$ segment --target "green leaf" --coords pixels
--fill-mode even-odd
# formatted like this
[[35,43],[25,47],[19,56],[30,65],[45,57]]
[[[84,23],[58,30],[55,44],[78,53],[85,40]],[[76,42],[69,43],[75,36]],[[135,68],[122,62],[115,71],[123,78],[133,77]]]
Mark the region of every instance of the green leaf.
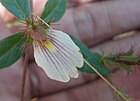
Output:
[[31,11],[30,4],[29,0],[1,0],[0,2],[1,2],[3,6],[4,6],[12,13],[17,17],[22,20],[26,20],[30,18],[31,16]]
[[24,33],[20,32],[17,33],[4,39],[0,41],[0,68],[4,68],[9,66],[16,62],[22,55],[24,50],[22,46],[23,46],[24,42],[25,42]]
[[48,23],[51,22],[55,22],[61,19],[61,18],[64,14],[66,7],[66,0],[48,0],[43,11],[41,15],[41,17],[44,21]]
[[[94,53],[90,52],[90,51],[86,45],[81,42],[71,35],[70,36],[74,42],[80,49],[83,55],[83,56],[85,59],[86,60],[99,72],[103,75],[111,74],[110,73],[110,72],[100,61],[100,60],[102,57],[100,54],[93,52]],[[85,62],[82,68],[78,68],[79,71],[83,72],[92,73],[90,74],[95,74],[95,73]]]

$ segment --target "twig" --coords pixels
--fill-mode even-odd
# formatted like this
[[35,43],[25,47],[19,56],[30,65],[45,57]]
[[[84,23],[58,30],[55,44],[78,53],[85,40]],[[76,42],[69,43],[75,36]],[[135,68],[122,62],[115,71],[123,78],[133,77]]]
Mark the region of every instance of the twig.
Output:
[[22,83],[21,94],[20,101],[24,101],[25,91],[26,82],[27,74],[27,69],[28,59],[28,55],[26,51],[24,58],[24,66],[23,70]]
[[85,63],[92,69],[93,69],[96,74],[109,85],[116,93],[119,93],[117,94],[125,100],[123,101],[129,101],[118,89],[114,86],[104,77],[90,64],[84,59]]

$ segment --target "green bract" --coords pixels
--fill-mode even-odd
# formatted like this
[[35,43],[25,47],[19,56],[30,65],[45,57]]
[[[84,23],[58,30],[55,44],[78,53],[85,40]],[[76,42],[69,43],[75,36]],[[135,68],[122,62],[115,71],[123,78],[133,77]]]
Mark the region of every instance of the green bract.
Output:
[[47,2],[43,11],[41,17],[44,21],[48,23],[49,22],[55,22],[61,19],[61,18],[64,14],[66,7],[66,0],[48,0],[48,2]]
[[[94,53],[90,52],[90,51],[85,44],[84,44],[71,35],[70,36],[75,43],[80,49],[80,51],[81,51],[83,56],[85,59],[86,60],[95,68],[97,68],[95,69],[103,75],[111,74],[110,73],[110,72],[100,61],[100,60],[102,56],[97,53]],[[83,67],[78,70],[80,71],[90,73],[95,74],[95,73],[85,62],[83,66]]]
[[22,56],[23,52],[23,47],[22,47],[24,43],[25,39],[23,38],[24,34],[25,33],[19,32],[15,34],[4,39],[0,41],[0,68],[3,68],[9,66],[15,62]]
[[30,4],[29,0],[1,0],[0,2],[1,2],[3,6],[4,6],[12,13],[17,17],[22,20],[26,20],[30,18],[31,17],[31,13]]

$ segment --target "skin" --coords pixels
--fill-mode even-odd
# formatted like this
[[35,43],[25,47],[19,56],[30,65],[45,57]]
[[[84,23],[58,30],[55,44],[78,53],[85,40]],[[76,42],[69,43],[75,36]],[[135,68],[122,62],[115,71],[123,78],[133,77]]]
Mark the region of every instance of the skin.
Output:
[[[88,2],[86,2],[86,0],[69,0],[69,3],[75,4],[79,4],[77,8],[73,8],[71,7],[67,9],[66,13],[62,19],[57,23],[62,24],[53,26],[54,27],[73,34],[78,38],[83,41],[87,43],[88,46],[91,46],[108,39],[118,34],[130,31],[137,30],[140,26],[140,8],[139,3],[140,5],[140,0],[119,0],[101,1],[95,1],[92,3],[87,3],[93,0],[88,0]],[[10,99],[10,101],[19,101],[20,97],[21,90],[22,74],[23,69],[26,65],[27,71],[27,76],[25,90],[25,101],[29,101],[33,97],[38,97],[40,98],[46,94],[65,89],[65,84],[54,81],[49,79],[46,75],[43,70],[36,65],[33,58],[33,54],[32,48],[30,48],[26,51],[28,51],[28,58],[29,64],[25,64],[23,60],[25,59],[23,58],[22,58],[14,64],[8,68],[0,70],[0,100],[3,101]],[[77,12],[82,12],[83,8],[85,10],[83,11],[90,13],[91,18],[87,18],[88,17],[83,18],[81,21],[86,23],[89,19],[91,20],[87,27],[90,29],[94,29],[92,30],[86,30],[86,33],[89,33],[94,41],[88,41],[82,37],[77,34],[82,32],[78,31],[81,30],[83,26],[76,28],[81,24],[74,23],[74,17],[78,16]],[[6,18],[2,15],[1,14],[0,23],[1,27],[0,28],[0,39],[2,39],[10,35],[14,32],[15,28],[10,30],[5,26],[5,22],[9,22],[10,21],[14,20],[15,18],[8,13],[8,12],[1,9],[2,14],[3,14],[11,16],[11,17]],[[104,44],[99,47],[101,48],[105,48],[106,53],[109,49],[110,51],[110,47],[108,44]],[[83,83],[86,81],[81,77],[80,77],[78,82]],[[130,44],[124,38],[123,43],[127,42],[125,46],[126,46]],[[112,47],[113,47],[117,44],[113,41],[111,42]],[[41,3],[38,11],[39,13],[42,9],[42,5]],[[134,37],[130,40],[134,40],[138,42],[140,42]],[[73,86],[77,85],[77,83],[69,83]],[[38,6],[39,5],[38,3],[34,3],[34,4]],[[96,46],[93,50],[97,50]],[[127,48],[128,47],[123,47],[123,48]],[[72,15],[76,14],[75,16]],[[139,33],[139,31],[136,32]],[[3,20],[5,21],[4,23]]]

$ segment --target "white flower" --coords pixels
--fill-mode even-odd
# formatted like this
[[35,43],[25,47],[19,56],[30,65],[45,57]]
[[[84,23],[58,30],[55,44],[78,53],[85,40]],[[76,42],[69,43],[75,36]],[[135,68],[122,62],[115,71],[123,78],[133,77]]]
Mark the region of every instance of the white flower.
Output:
[[67,34],[61,31],[50,29],[52,28],[46,28],[48,29],[44,29],[45,35],[44,33],[44,37],[47,39],[45,41],[44,39],[40,41],[38,40],[34,40],[33,42],[34,54],[35,60],[38,66],[40,66],[50,78],[58,81],[67,82],[71,79],[69,78],[77,78],[79,74],[78,73],[77,67],[79,68],[83,66],[83,58],[79,48],[72,40]]

